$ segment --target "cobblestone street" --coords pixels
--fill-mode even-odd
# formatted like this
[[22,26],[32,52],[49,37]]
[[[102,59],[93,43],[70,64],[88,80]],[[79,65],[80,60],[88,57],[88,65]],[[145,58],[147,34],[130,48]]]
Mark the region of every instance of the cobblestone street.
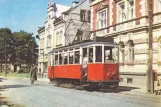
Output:
[[130,92],[121,92],[117,93],[109,92],[102,93],[104,92],[90,92],[83,90],[83,91],[71,89],[62,88],[56,87],[51,84],[50,83],[49,85],[47,81],[40,81],[35,82],[35,85],[30,86],[30,82],[28,79],[16,78],[17,79],[11,78],[13,79],[6,79],[2,80],[0,85],[1,89],[1,96],[9,97],[8,98],[10,102],[11,100],[13,104],[14,103],[24,105],[27,107],[105,107],[109,106],[114,107],[160,107],[160,105],[161,97],[159,96],[150,95],[138,93],[137,94]]

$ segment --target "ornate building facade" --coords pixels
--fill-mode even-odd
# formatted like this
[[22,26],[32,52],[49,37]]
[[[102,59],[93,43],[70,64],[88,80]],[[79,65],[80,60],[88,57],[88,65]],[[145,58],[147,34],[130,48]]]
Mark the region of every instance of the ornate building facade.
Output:
[[[120,46],[119,54],[120,66],[120,85],[139,87],[142,91],[148,91],[147,85],[148,81],[147,79],[148,67],[148,33],[149,35],[148,28],[149,24],[148,19],[148,0],[91,0],[91,30],[92,34],[98,36],[113,37],[115,42]],[[161,0],[153,0],[153,70],[156,72],[155,76],[154,81],[161,79],[161,45]]]
[[43,27],[41,27],[38,29],[38,33],[40,38],[39,45],[39,50],[38,65],[38,69],[39,73],[47,73],[48,56],[48,52],[52,50],[53,49],[55,44],[54,39],[55,41],[54,36],[55,35],[54,28],[55,30],[54,26],[54,22],[58,16],[59,17],[61,14],[61,13],[69,9],[70,7],[58,4],[56,4],[50,0],[49,1],[47,11],[47,17]]

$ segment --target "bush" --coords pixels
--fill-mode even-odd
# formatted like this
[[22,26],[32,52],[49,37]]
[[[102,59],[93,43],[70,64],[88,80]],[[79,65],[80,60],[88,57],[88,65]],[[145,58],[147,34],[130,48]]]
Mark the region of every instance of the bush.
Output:
[[22,73],[26,70],[22,69],[21,69],[17,72],[20,73]]

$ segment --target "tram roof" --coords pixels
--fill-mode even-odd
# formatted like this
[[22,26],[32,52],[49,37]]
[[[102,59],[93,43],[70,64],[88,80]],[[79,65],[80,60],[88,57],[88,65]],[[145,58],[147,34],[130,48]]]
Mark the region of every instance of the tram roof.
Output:
[[114,40],[112,39],[103,39],[105,40],[97,39],[99,40],[96,39],[94,40],[86,40],[79,43],[77,41],[77,43],[64,46],[56,48],[49,52],[47,53],[51,54],[51,53],[65,50],[77,48],[81,47],[84,48],[89,46],[90,45],[99,44],[97,45],[101,44],[105,44],[106,46],[113,47],[117,47],[118,45],[112,41]]

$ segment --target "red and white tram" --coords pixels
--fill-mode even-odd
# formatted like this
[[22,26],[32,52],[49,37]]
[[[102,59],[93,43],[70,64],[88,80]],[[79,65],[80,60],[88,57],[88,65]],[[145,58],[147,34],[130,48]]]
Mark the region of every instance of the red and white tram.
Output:
[[119,83],[119,68],[118,61],[119,63],[118,52],[118,45],[114,43],[113,44],[113,39],[109,39],[103,38],[104,39],[96,40],[98,39],[85,41],[78,44],[70,45],[54,49],[53,51],[49,52],[49,56],[51,60],[49,60],[48,71],[48,78],[56,82],[58,86],[63,83],[77,85],[86,85],[98,87],[107,86],[117,87]]

